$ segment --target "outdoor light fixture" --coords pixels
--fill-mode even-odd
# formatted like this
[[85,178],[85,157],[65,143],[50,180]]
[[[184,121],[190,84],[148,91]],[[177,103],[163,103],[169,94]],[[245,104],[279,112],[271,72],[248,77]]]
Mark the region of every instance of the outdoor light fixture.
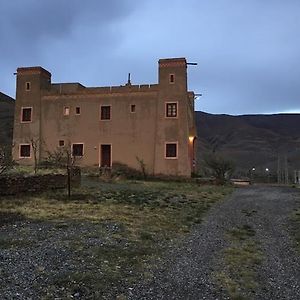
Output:
[[193,135],[192,137],[191,135],[189,138],[190,143],[192,143],[194,139]]

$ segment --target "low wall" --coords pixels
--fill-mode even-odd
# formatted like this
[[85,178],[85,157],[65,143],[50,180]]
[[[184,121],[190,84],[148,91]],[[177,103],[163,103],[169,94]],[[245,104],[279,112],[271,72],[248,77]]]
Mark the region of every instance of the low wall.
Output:
[[[29,193],[42,192],[47,190],[56,189],[62,189],[67,187],[67,175],[59,174],[47,174],[45,175],[32,175],[28,176],[14,175],[15,176],[10,175],[6,175],[0,176],[0,195],[13,195],[21,193]],[[80,185],[80,175],[72,178],[72,184],[76,186]]]

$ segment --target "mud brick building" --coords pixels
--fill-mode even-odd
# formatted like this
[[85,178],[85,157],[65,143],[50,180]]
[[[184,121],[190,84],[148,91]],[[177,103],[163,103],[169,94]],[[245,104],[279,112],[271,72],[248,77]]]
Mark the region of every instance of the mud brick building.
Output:
[[48,151],[54,151],[63,147],[71,147],[72,154],[78,157],[77,163],[82,166],[88,166],[113,167],[115,162],[122,163],[139,170],[140,166],[137,158],[142,159],[146,165],[146,169],[149,174],[158,175],[190,176],[194,167],[196,131],[194,116],[194,93],[187,90],[187,63],[185,58],[159,59],[159,73],[158,84],[132,85],[130,80],[123,86],[101,87],[86,87],[78,83],[51,83],[51,73],[41,67],[22,67],[17,69],[17,81],[14,132],[14,139],[13,158],[21,164],[28,165],[34,164],[33,151],[30,140],[38,141],[38,160],[42,161],[47,155]]

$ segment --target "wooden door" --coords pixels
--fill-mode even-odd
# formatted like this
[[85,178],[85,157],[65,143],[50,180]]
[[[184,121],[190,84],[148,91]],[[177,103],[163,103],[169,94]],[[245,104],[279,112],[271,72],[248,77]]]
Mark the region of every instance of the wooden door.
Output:
[[107,144],[102,144],[101,147],[101,161],[100,166],[102,167],[106,167],[110,168],[111,166],[111,145]]

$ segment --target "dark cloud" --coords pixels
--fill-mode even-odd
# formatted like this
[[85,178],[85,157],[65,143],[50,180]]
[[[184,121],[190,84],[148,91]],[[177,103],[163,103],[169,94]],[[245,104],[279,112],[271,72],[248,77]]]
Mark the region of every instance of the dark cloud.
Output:
[[215,113],[262,113],[300,110],[300,88],[297,81],[300,76],[300,0],[244,0],[218,0],[214,1],[196,0],[156,0],[148,1],[126,0],[96,0],[82,1],[54,0],[50,1],[32,0],[0,1],[1,18],[0,23],[1,58],[0,65],[0,90],[9,94],[14,95],[14,81],[11,75],[18,66],[41,65],[52,72],[54,81],[79,81],[86,85],[118,85],[124,83],[128,72],[132,72],[132,78],[135,83],[151,83],[157,81],[157,59],[164,57],[185,57],[189,60],[198,62],[198,67],[189,67],[189,88],[204,95],[198,100],[197,109]]
[[[0,2],[1,19],[0,20],[0,40],[3,41],[0,51],[0,55],[12,60],[23,55],[38,55],[37,49],[41,42],[45,43],[43,49],[51,48],[51,42],[57,40],[69,39],[73,32],[80,26],[86,26],[90,27],[95,26],[104,33],[109,24],[119,20],[130,12],[132,8],[130,4],[125,1],[112,0],[108,1],[100,1],[94,0],[86,1],[74,0],[70,1],[64,0],[38,1],[40,0],[16,0],[12,1],[4,1]],[[93,39],[92,35],[89,39]]]

